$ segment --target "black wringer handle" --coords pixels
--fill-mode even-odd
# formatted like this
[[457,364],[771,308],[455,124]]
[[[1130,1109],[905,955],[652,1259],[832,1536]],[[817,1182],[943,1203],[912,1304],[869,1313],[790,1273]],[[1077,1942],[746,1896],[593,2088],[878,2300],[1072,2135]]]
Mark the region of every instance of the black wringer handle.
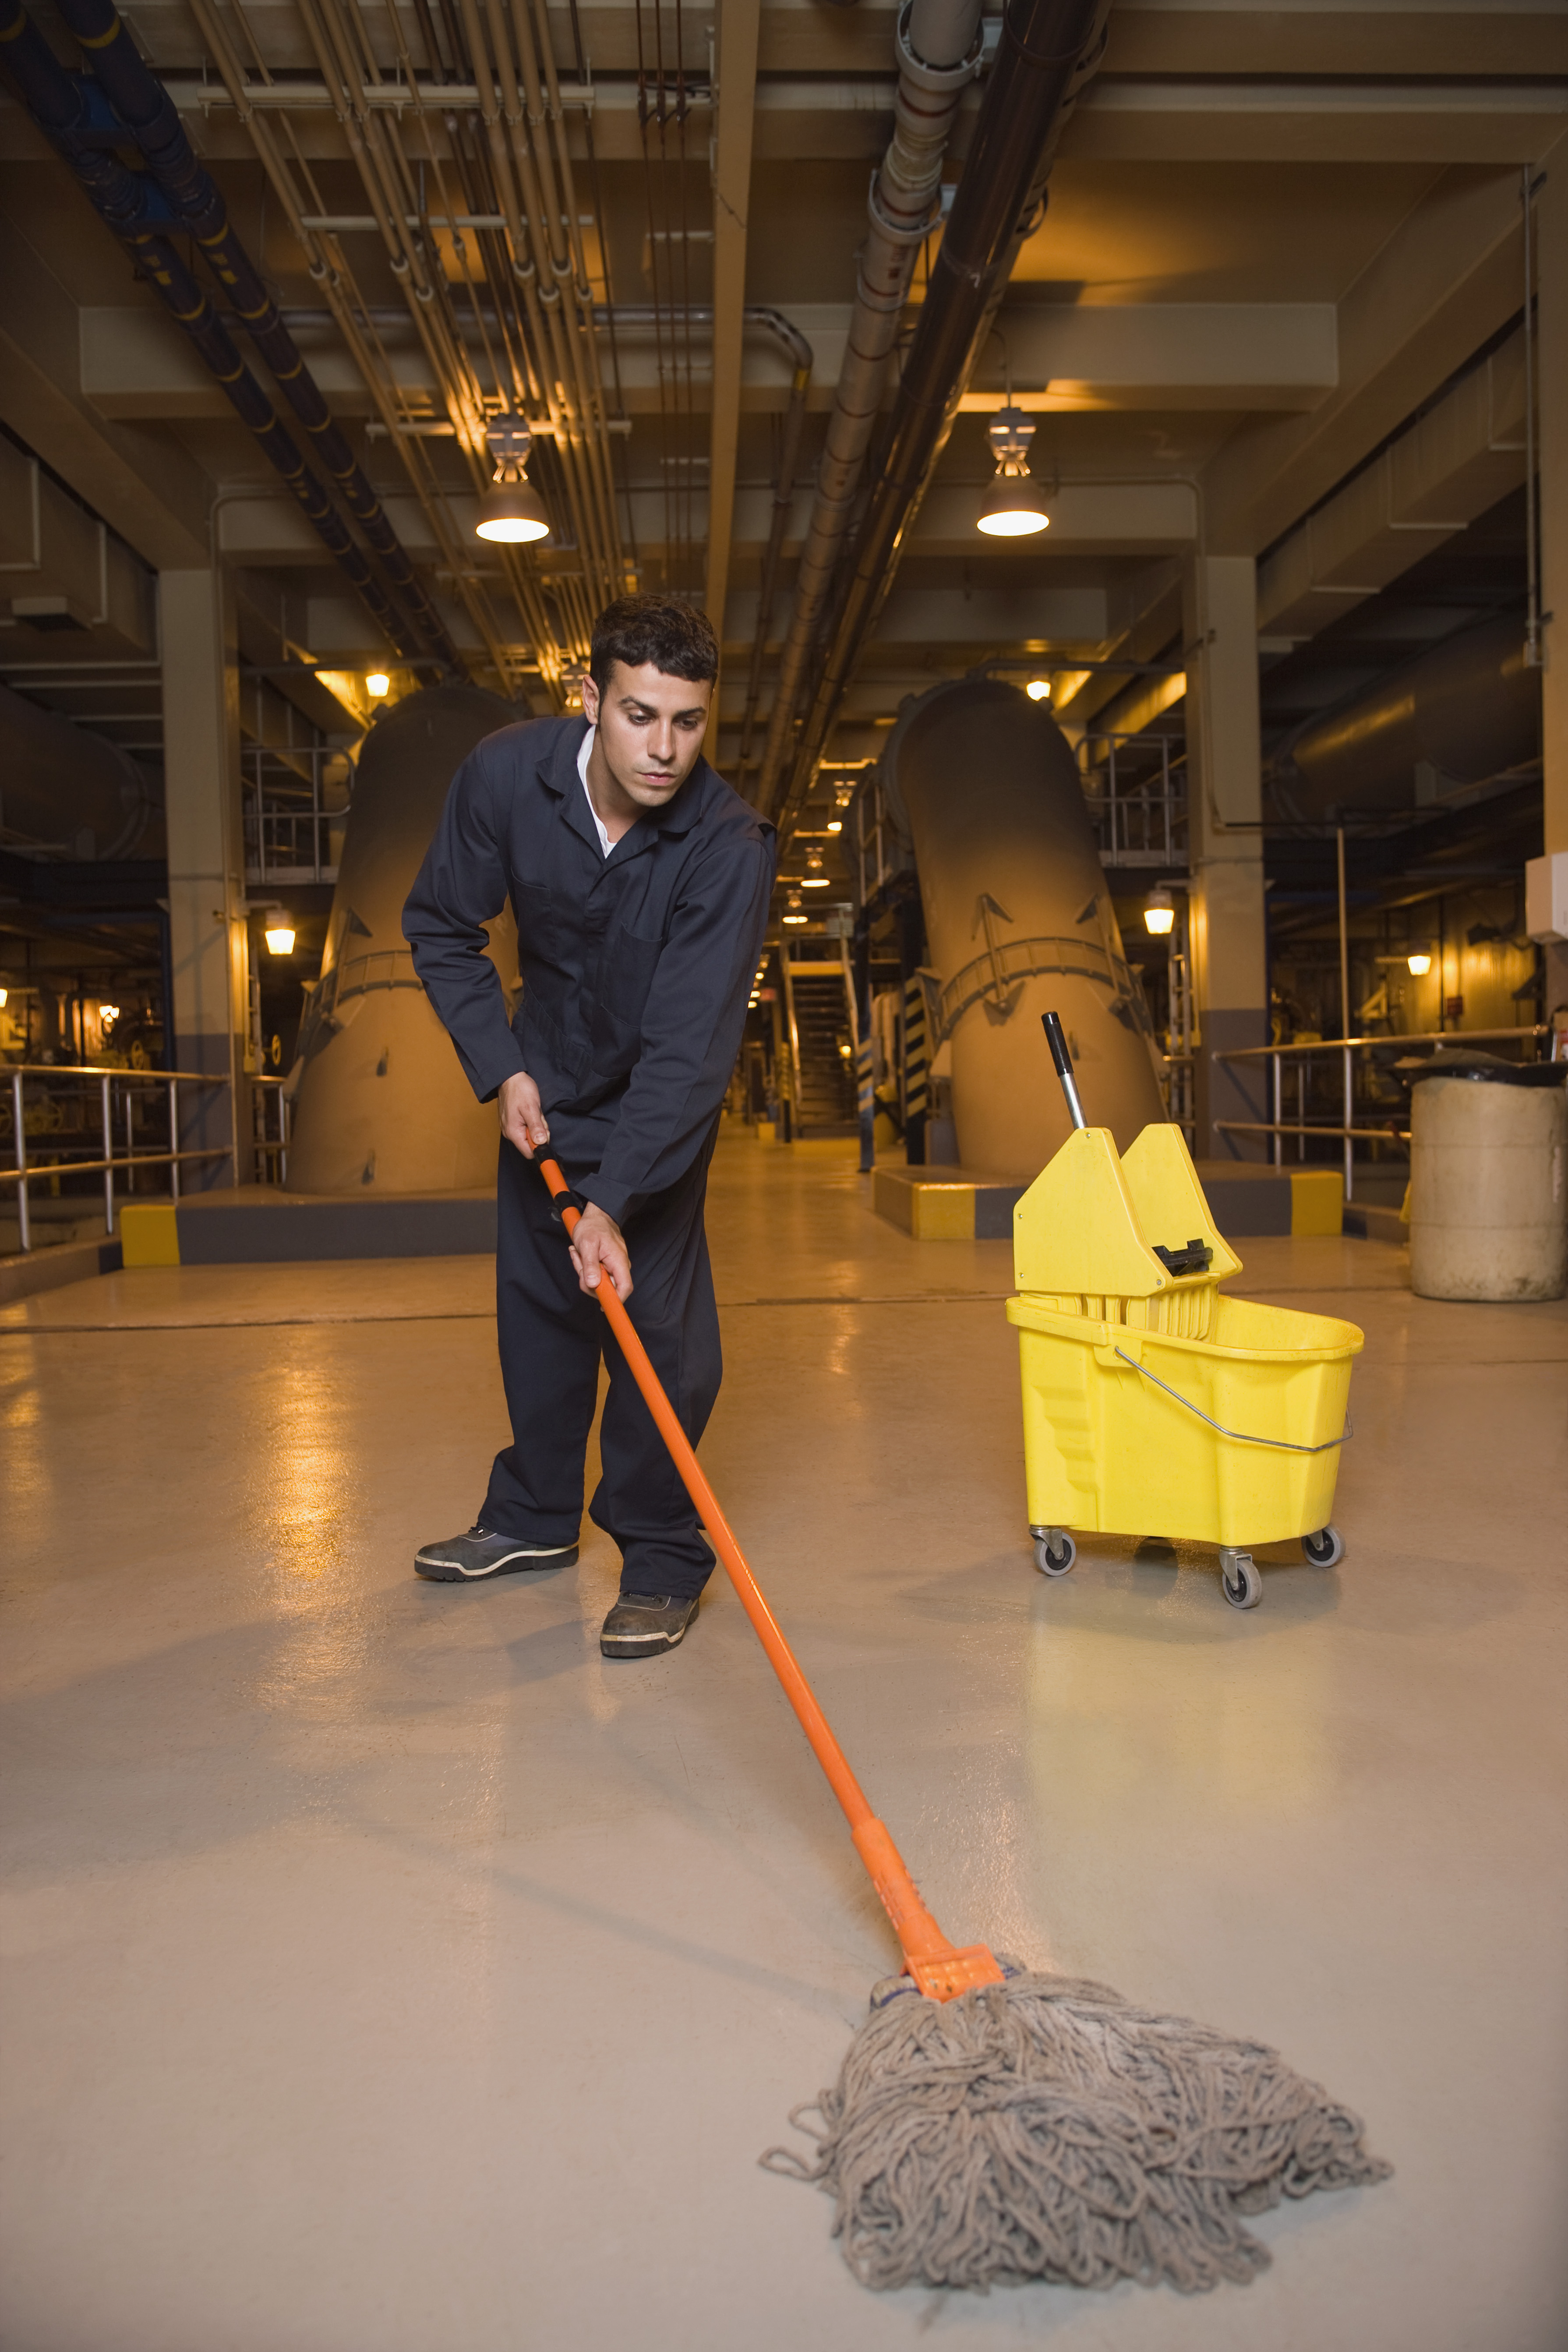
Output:
[[1058,1013],[1052,1011],[1043,1014],[1042,1021],[1057,1074],[1061,1084],[1074,1128],[1079,1129],[1086,1128],[1087,1124],[1074,1077],[1072,1061]]

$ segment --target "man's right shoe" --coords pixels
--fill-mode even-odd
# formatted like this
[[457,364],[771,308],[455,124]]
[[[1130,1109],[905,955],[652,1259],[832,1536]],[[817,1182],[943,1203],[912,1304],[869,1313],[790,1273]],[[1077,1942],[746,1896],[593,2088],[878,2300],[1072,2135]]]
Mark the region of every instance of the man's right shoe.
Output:
[[419,1576],[435,1580],[478,1580],[505,1572],[533,1569],[556,1569],[574,1565],[579,1554],[576,1543],[547,1549],[490,1532],[477,1524],[463,1535],[426,1546],[416,1553],[415,1565]]
[[699,1599],[622,1593],[602,1623],[600,1646],[605,1657],[649,1657],[679,1645],[698,1612]]

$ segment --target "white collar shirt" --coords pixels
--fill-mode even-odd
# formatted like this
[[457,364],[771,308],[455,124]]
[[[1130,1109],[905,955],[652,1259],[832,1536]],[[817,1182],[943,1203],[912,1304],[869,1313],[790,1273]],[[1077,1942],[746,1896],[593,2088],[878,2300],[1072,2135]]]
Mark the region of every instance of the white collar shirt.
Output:
[[579,749],[577,766],[592,819],[595,828],[604,856],[607,859],[613,845],[606,828],[595,806],[588,782],[588,767],[596,731],[595,727],[590,724]]

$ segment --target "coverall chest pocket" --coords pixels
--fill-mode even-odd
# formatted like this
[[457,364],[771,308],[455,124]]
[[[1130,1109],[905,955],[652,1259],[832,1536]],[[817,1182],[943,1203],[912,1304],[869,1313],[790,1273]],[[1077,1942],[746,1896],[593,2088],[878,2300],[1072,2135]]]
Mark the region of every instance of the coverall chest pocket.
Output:
[[605,942],[595,995],[592,1029],[593,1061],[595,1071],[606,1076],[625,1074],[636,1061],[641,1043],[643,1017],[664,940],[623,929],[614,933]]

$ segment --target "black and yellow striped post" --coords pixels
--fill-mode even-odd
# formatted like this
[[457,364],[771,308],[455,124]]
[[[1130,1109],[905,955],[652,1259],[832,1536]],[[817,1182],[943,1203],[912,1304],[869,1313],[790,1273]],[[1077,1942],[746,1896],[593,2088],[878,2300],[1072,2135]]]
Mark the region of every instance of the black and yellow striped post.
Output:
[[929,1108],[927,1018],[925,989],[921,979],[914,975],[905,982],[903,1034],[905,1139],[908,1165],[924,1165],[926,1157],[926,1129]]
[[874,1046],[872,1039],[862,1034],[856,1049],[857,1101],[859,1136],[859,1165],[862,1172],[868,1172],[874,1165],[875,1150]]

